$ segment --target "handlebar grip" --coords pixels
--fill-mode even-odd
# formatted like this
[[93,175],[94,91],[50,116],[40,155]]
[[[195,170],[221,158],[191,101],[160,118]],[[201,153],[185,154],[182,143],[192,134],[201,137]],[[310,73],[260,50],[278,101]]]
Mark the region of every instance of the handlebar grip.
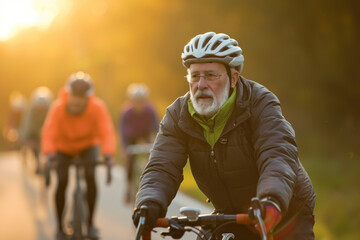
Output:
[[236,214],[236,223],[238,224],[242,224],[249,225],[254,224],[254,221],[251,220],[248,214]]
[[142,240],[151,240],[151,232],[147,231],[146,232],[142,234]]
[[161,227],[165,228],[169,226],[169,219],[167,218],[158,218],[156,222],[154,227]]
[[[161,227],[165,228],[169,227],[169,219],[167,218],[158,218],[154,226],[155,227]],[[151,238],[151,232],[149,231],[147,231],[142,234],[142,240],[150,240]]]

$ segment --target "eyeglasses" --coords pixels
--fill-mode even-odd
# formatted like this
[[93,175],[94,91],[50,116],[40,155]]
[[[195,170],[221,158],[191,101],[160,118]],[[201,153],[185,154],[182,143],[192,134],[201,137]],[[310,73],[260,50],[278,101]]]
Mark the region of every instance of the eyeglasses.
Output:
[[185,76],[185,77],[189,83],[197,83],[199,82],[201,77],[205,77],[203,78],[208,82],[212,82],[220,78],[223,74],[219,74],[212,72],[207,72],[203,73],[191,73]]

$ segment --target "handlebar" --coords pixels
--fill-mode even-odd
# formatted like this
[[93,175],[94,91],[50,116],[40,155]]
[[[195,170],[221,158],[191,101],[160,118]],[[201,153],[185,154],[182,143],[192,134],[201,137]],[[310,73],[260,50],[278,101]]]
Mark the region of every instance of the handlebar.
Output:
[[[112,174],[111,170],[112,168],[111,159],[105,156],[104,161],[91,163],[89,164],[90,163],[83,164],[76,160],[77,158],[74,159],[73,163],[75,166],[79,166],[84,165],[84,166],[91,165],[106,165],[107,172],[106,173],[106,185],[107,183],[109,185],[112,181]],[[44,176],[45,178],[45,186],[46,188],[50,186],[51,180],[50,175],[50,171],[55,165],[55,161],[57,160],[53,157],[48,159],[48,163],[46,167],[45,168]]]
[[[260,227],[262,240],[272,240],[273,238],[270,233],[266,234],[266,229],[264,223],[262,219],[261,214],[254,213],[256,219],[251,219],[248,214],[205,214],[196,216],[196,218],[186,216],[182,217],[160,218],[156,221],[154,228],[168,228],[169,232],[162,233],[162,236],[170,236],[175,239],[181,238],[186,231],[190,231],[186,227],[208,226],[213,225],[219,226],[225,223],[233,223],[247,225],[253,225],[258,223]],[[145,230],[145,225],[147,210],[147,206],[140,206],[140,216],[139,221],[136,232],[136,240],[140,240],[140,235],[142,240],[151,240],[151,232]],[[256,201],[255,197],[252,201]]]
[[126,151],[127,153],[132,155],[139,154],[146,154],[150,153],[150,151],[153,145],[152,143],[144,143],[142,144],[135,144],[129,145],[126,147]]

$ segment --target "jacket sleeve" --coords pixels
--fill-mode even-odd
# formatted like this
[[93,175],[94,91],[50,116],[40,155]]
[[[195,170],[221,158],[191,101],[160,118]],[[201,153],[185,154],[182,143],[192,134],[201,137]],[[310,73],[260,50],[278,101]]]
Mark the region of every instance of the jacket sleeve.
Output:
[[136,205],[137,207],[141,206],[144,202],[150,201],[158,203],[162,208],[161,216],[165,216],[168,207],[172,200],[175,196],[183,179],[183,168],[187,161],[186,143],[182,134],[177,125],[177,118],[174,113],[173,114],[168,109],[160,124],[160,128],[155,140],[153,149],[151,150],[149,162],[146,167],[142,175],[138,195],[137,193]]
[[286,121],[282,114],[280,103],[276,96],[264,87],[254,87],[254,96],[257,96],[252,101],[252,110],[251,129],[253,130],[252,143],[254,147],[258,170],[260,175],[257,187],[257,196],[261,198],[267,196],[273,197],[277,201],[281,208],[283,213],[287,211],[294,190],[296,178],[296,172],[299,166],[297,151],[297,147],[295,139],[295,133],[290,123]]
[[109,154],[114,155],[115,153],[115,132],[111,117],[107,109],[105,104],[101,101],[99,105],[98,112],[98,124],[101,141],[102,153],[105,154]]
[[50,109],[45,120],[42,130],[41,137],[41,142],[42,152],[46,155],[50,153],[53,154],[57,151],[55,144],[56,139],[58,136],[59,132],[59,113],[60,109],[57,104],[53,104]]

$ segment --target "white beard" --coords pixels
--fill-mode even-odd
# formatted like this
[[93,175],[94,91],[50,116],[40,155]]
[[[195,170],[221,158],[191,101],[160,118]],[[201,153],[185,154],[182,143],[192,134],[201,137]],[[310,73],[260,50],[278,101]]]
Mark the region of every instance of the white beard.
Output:
[[[219,101],[217,99],[212,91],[208,89],[201,90],[197,90],[197,91],[194,96],[190,90],[191,100],[191,101],[194,108],[196,112],[197,113],[208,118],[212,117],[221,107],[227,100],[229,96],[229,79],[227,79],[226,83]],[[198,101],[198,97],[201,97],[199,96],[204,96],[213,98],[211,102],[206,102]]]

